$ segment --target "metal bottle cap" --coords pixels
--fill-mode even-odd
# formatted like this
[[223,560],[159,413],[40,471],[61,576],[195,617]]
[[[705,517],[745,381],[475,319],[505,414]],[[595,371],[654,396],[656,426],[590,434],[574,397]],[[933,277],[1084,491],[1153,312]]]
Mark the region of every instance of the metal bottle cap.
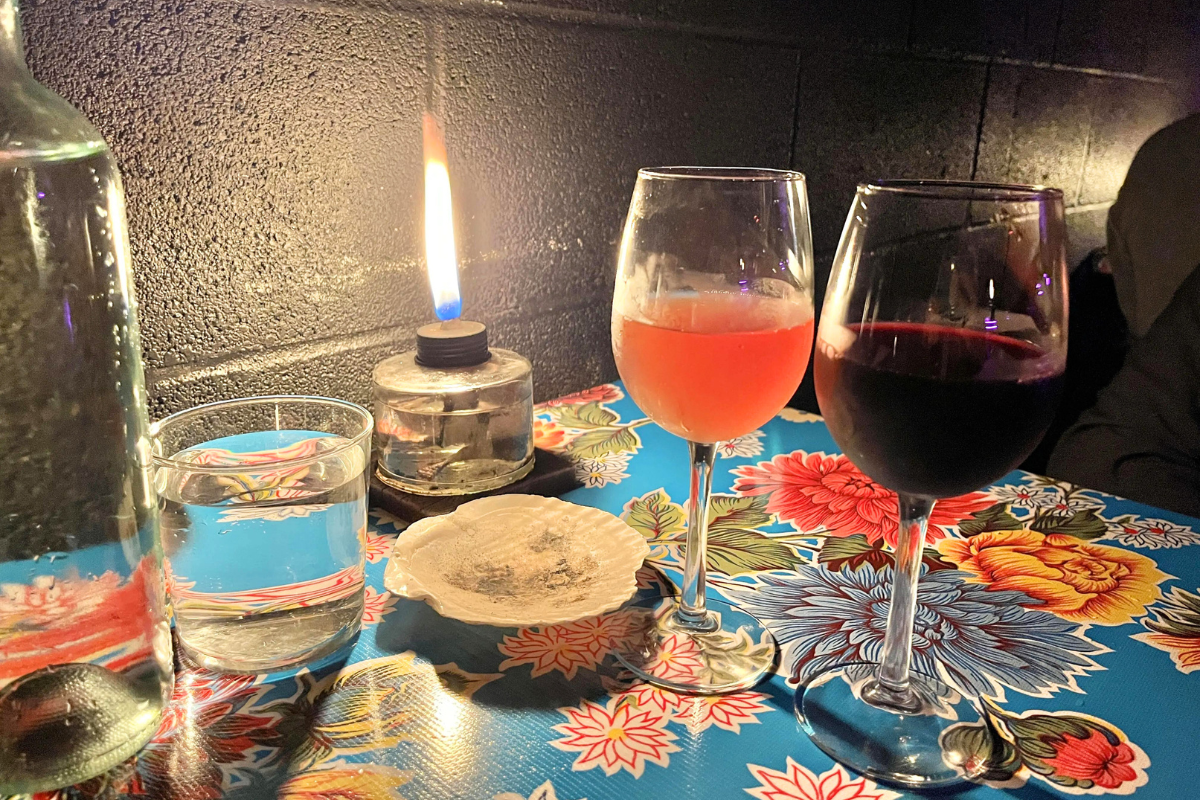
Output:
[[441,368],[474,366],[488,361],[491,356],[488,343],[486,326],[478,322],[457,319],[446,322],[433,323],[420,327],[417,331],[417,349],[416,362],[423,367]]

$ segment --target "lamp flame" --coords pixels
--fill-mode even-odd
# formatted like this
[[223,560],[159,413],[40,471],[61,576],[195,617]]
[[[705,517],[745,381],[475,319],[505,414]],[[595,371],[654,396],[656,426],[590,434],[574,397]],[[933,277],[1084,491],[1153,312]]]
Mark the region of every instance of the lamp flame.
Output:
[[439,320],[446,321],[458,318],[461,314],[462,304],[458,281],[456,252],[453,227],[451,193],[446,150],[437,120],[430,113],[425,113],[423,119],[423,134],[425,197],[425,246],[428,275],[436,313]]

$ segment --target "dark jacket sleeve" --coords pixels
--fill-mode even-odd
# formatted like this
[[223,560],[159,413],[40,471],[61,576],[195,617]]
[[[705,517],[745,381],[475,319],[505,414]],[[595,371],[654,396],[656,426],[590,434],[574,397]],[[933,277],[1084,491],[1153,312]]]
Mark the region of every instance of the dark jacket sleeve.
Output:
[[1052,453],[1047,471],[1051,476],[1200,518],[1200,268],[1194,270],[1144,337],[1135,343],[1119,373],[1098,397],[1097,401],[1063,436]]

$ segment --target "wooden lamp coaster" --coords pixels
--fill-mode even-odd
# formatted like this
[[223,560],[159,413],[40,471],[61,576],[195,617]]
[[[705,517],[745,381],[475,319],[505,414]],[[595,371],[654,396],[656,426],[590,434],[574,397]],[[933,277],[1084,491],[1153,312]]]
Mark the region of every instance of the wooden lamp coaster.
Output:
[[527,494],[548,497],[556,497],[581,486],[576,478],[573,463],[565,457],[545,450],[536,449],[534,455],[534,468],[527,476],[513,483],[497,489],[476,494],[449,496],[430,496],[407,493],[385,484],[379,480],[372,464],[370,491],[371,506],[382,508],[400,519],[410,522],[451,512],[464,503],[483,497],[502,494]]

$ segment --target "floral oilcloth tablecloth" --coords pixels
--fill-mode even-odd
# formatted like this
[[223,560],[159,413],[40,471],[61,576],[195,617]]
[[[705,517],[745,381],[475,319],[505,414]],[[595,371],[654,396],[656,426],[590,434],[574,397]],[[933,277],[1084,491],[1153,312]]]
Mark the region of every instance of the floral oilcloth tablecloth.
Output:
[[[777,674],[751,691],[711,698],[684,697],[632,682],[607,651],[621,618],[619,613],[546,628],[498,629],[445,620],[424,604],[389,596],[381,584],[387,557],[404,524],[373,510],[368,534],[367,599],[362,632],[349,653],[292,674],[254,677],[183,670],[163,726],[138,759],[87,785],[47,796],[251,797],[498,800],[657,797],[753,797],[762,800],[890,800],[904,794],[848,773],[808,742],[792,711],[795,686],[833,663],[879,656],[891,584],[890,549],[897,527],[895,496],[864,477],[838,450],[819,417],[788,409],[761,430],[721,446],[715,472],[709,540],[710,589],[761,619],[783,649]],[[1170,800],[1200,797],[1196,768],[1200,737],[1200,521],[1021,472],[984,491],[938,503],[931,522],[914,637],[914,666],[937,674],[986,707],[1007,743],[985,784],[964,784],[957,796],[978,798],[1116,794]],[[606,385],[537,407],[537,445],[571,456],[584,486],[566,498],[620,515],[648,538],[652,554],[639,583],[648,592],[679,579],[687,474],[686,445],[647,421],[618,385]],[[683,647],[658,667],[666,673],[704,669],[695,654]],[[950,732],[968,749],[983,733],[964,724]]]

